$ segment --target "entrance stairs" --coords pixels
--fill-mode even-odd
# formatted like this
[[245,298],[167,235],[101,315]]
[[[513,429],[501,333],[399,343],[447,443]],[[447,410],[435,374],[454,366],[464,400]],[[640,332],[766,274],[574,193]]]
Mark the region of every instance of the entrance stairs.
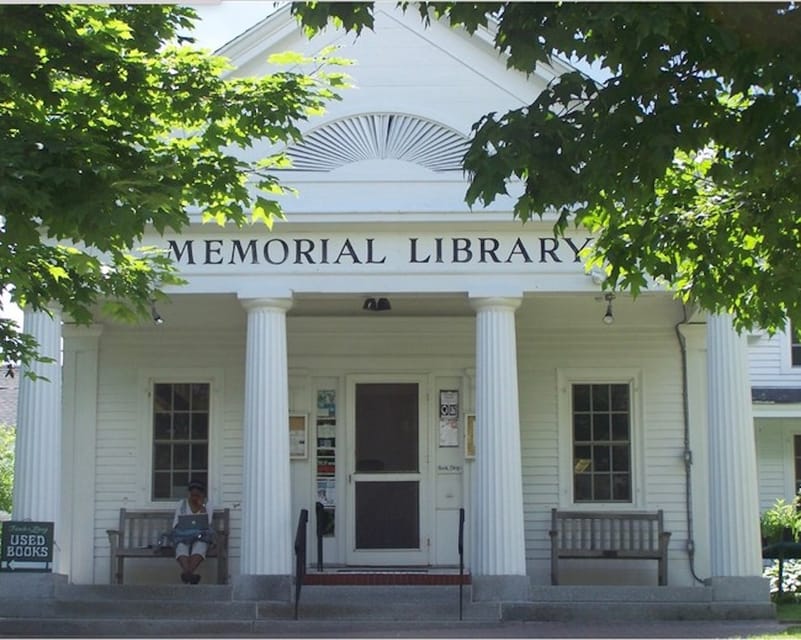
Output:
[[[234,600],[232,587],[213,585],[59,585],[53,598],[20,598],[8,597],[0,599],[0,637],[48,636],[71,637],[117,637],[216,636],[229,637],[273,635],[279,627],[290,634],[317,628],[324,638],[327,624],[403,622],[409,626],[445,623],[459,625],[459,586],[404,585],[307,585],[303,587],[298,608],[298,620],[294,621],[294,603]],[[469,585],[463,588],[463,623],[499,622],[499,603],[472,603]]]
[[641,622],[647,620],[776,620],[772,603],[727,602],[716,599],[708,587],[541,586],[531,585],[525,601],[471,601],[475,585],[462,585],[462,621],[459,617],[459,586],[455,584],[306,584],[302,589],[296,621],[293,603],[237,600],[230,585],[72,585],[57,582],[48,596],[15,593],[5,575],[0,573],[0,637],[184,637],[195,636],[246,637],[332,636],[351,625],[371,625],[378,635],[381,626],[402,623],[405,630],[442,628],[456,634],[461,625],[496,625],[500,622],[534,621],[583,622]]

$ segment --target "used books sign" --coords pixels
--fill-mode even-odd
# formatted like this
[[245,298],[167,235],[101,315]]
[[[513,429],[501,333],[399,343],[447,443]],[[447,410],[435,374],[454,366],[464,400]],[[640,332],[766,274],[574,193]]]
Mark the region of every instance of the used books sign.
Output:
[[3,523],[0,554],[0,571],[52,572],[54,523],[49,522],[8,521]]

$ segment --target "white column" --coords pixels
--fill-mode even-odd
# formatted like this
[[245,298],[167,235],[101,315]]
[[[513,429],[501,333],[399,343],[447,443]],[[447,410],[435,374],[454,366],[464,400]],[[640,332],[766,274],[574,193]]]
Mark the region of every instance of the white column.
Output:
[[515,311],[521,303],[520,298],[478,298],[471,301],[476,313],[476,455],[473,472],[471,572],[478,576],[509,576],[526,574],[518,389],[516,353]]
[[244,428],[243,504],[241,575],[291,575],[293,546],[292,533],[289,453],[287,344],[286,339],[286,312],[291,305],[291,300],[285,299],[260,298],[242,301],[247,313],[247,323]]
[[762,570],[760,544],[759,517],[755,442],[748,371],[746,336],[735,333],[730,316],[724,315],[711,315],[707,322],[708,362],[710,510],[711,573],[713,577],[759,576]]
[[[39,355],[53,360],[47,363],[35,362],[23,368],[19,385],[15,455],[15,468],[13,502],[13,519],[54,522],[54,562],[57,570],[59,542],[62,538],[60,527],[61,461],[62,420],[61,415],[62,387],[60,353],[61,347],[61,310],[52,310],[52,317],[46,313],[25,311],[22,331],[37,339]],[[31,380],[24,375],[27,370],[48,379]]]
[[94,580],[94,549],[96,446],[98,377],[99,371],[98,354],[103,325],[78,326],[65,323],[63,329],[63,360],[62,375],[64,394],[62,414],[62,454],[63,476],[61,501],[63,528],[69,538],[62,540],[62,559],[69,562],[62,562],[62,571],[68,574],[72,584],[92,584]]

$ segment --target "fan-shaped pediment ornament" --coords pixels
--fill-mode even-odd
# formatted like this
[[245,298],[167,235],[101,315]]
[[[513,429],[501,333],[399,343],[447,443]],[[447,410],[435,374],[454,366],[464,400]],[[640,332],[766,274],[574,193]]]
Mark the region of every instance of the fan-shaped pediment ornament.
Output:
[[420,165],[436,172],[460,171],[468,139],[456,131],[436,122],[405,114],[385,113],[373,113],[353,116],[328,123],[306,134],[302,141],[287,148],[287,154],[293,162],[292,170],[326,172],[351,163],[367,160],[391,159],[406,161]]

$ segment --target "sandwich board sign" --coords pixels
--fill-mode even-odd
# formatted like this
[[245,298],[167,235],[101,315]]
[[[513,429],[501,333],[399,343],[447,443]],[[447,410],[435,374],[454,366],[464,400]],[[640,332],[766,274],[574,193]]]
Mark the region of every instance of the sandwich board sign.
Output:
[[0,571],[29,572],[52,572],[54,522],[7,521],[2,524],[2,536],[0,540]]

